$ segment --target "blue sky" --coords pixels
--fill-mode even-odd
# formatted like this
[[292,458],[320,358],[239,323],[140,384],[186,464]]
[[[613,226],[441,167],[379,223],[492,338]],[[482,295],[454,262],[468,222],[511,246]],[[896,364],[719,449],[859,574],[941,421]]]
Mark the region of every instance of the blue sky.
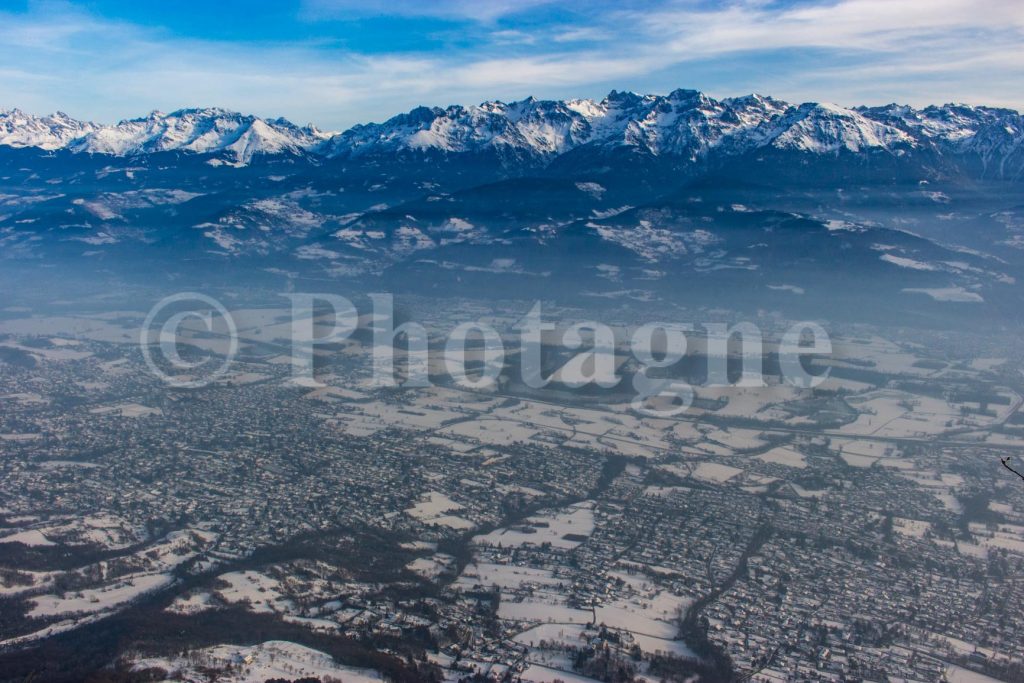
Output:
[[62,110],[76,117],[105,122],[188,106],[217,106],[334,129],[385,118],[418,105],[472,104],[488,99],[603,97],[610,89],[663,93],[681,86],[723,96],[760,92],[793,101],[830,101],[845,105],[899,102],[919,105],[957,101],[1024,108],[1024,0],[747,0],[712,2],[705,0],[589,0],[354,0],[117,2],[110,0],[74,2],[0,0],[0,108],[18,107],[36,114]]

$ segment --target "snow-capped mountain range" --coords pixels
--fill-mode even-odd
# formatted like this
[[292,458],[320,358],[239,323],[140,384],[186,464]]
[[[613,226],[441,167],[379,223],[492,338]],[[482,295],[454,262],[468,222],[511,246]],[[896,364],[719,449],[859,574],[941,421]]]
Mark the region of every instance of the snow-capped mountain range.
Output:
[[200,154],[225,154],[244,164],[258,154],[299,154],[316,150],[333,136],[329,133],[324,133],[311,126],[301,128],[284,119],[264,119],[216,108],[184,109],[167,114],[155,111],[143,118],[124,120],[113,126],[108,126],[75,120],[62,113],[36,118],[17,109],[0,112],[0,144],[16,147],[35,147],[46,150],[66,149],[70,151],[125,156],[177,150]]
[[899,105],[847,108],[821,103],[792,104],[757,95],[717,100],[694,90],[677,90],[663,96],[614,91],[600,101],[586,99],[559,101],[528,99],[510,103],[491,101],[476,106],[420,107],[380,123],[362,124],[340,133],[323,132],[310,125],[300,127],[284,119],[265,119],[215,108],[182,110],[104,125],[76,120],[62,113],[39,117],[15,109],[0,111],[0,145],[124,156],[171,151],[216,155],[236,164],[250,163],[256,155],[296,154],[345,159],[400,153],[492,154],[505,163],[544,164],[559,156],[580,149],[626,149],[685,162],[732,157],[765,149],[822,155],[878,153],[895,156],[918,153],[950,157],[970,157],[987,174],[1016,180],[1024,171],[1024,117],[1014,110],[951,104],[920,109]]

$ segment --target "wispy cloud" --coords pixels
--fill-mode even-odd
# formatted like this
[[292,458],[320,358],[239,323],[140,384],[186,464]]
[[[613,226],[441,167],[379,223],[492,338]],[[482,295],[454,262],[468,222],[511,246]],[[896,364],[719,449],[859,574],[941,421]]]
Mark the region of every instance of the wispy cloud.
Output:
[[[954,100],[1022,107],[1024,77],[1024,4],[1016,0],[843,0],[825,3],[736,2],[723,5],[679,1],[588,10],[571,26],[562,14],[541,20],[542,2],[350,2],[346,0],[309,0],[295,22],[312,22],[308,40],[284,42],[206,39],[83,11],[70,5],[49,6],[0,16],[0,104],[42,112],[63,109],[74,115],[109,121],[158,109],[210,104],[340,128],[359,121],[376,120],[419,104],[471,103],[490,98],[594,96],[611,88],[660,91],[673,87],[699,87],[721,96],[757,90],[793,100],[825,99],[847,104],[904,101],[916,104]],[[345,10],[409,16],[428,14],[464,23],[473,39],[451,49],[353,51],[318,28],[345,22]]]
[[[935,40],[962,45],[971,43],[984,35],[1020,38],[1024,22],[1024,3],[1012,0],[845,0],[835,3],[787,7],[755,2],[746,2],[712,10],[666,7],[650,12],[629,12],[622,15],[644,28],[644,32],[660,38],[675,54],[701,56],[750,49],[788,49],[803,47],[893,52],[907,52]],[[932,55],[939,62],[945,61],[942,55]]]
[[304,0],[301,15],[306,20],[347,19],[377,15],[417,17],[434,17],[450,19],[466,19],[483,22],[491,22],[502,17],[523,13],[542,5],[551,4],[554,0]]
[[589,41],[610,40],[614,39],[614,33],[602,28],[592,27],[572,27],[555,33],[551,39],[556,43],[568,43]]

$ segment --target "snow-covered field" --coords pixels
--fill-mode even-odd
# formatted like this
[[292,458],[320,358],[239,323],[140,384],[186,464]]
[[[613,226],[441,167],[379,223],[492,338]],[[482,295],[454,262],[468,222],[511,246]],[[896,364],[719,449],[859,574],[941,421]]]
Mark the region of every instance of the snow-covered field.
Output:
[[217,589],[217,595],[227,603],[242,603],[247,605],[248,609],[257,612],[287,612],[294,608],[294,604],[279,591],[280,586],[278,581],[266,575],[256,571],[249,570],[238,572],[232,572],[218,576],[218,580],[226,582],[227,586]]
[[101,587],[66,593],[62,595],[50,594],[33,598],[34,605],[27,615],[31,617],[39,617],[78,614],[88,614],[108,611],[122,606],[153,590],[164,587],[172,582],[173,578],[168,574],[158,573],[126,576]]
[[7,535],[0,538],[0,543],[21,543],[28,546],[38,547],[39,546],[53,546],[57,544],[50,540],[38,529],[31,529]]
[[384,680],[376,671],[339,665],[327,654],[288,641],[267,641],[254,646],[220,645],[192,652],[182,657],[139,657],[133,661],[133,670],[140,671],[156,668],[167,672],[171,680],[193,683],[207,683],[212,680],[221,683],[244,683],[275,678],[294,679],[308,677],[332,677],[348,683],[379,683]]
[[557,588],[565,585],[566,581],[555,577],[551,570],[520,566],[480,562],[468,565],[456,582],[457,586],[470,589],[478,586],[487,587],[495,585],[503,589],[518,589],[528,585],[541,588]]
[[741,469],[725,465],[720,463],[706,462],[702,462],[697,465],[691,474],[694,479],[712,483],[723,483],[742,473]]
[[473,542],[479,545],[487,545],[507,547],[515,547],[527,545],[538,546],[549,542],[552,547],[570,549],[579,545],[581,541],[564,537],[568,535],[589,536],[593,531],[594,525],[593,502],[586,501],[572,506],[564,512],[529,517],[524,523],[515,527],[498,529],[485,535],[474,537]]
[[120,404],[95,408],[90,410],[90,413],[98,415],[106,415],[110,414],[117,415],[124,417],[143,417],[151,415],[159,415],[163,412],[158,408],[153,408],[135,403],[124,403]]
[[512,621],[543,623],[574,624],[587,624],[592,622],[593,615],[590,611],[570,607],[550,601],[535,599],[529,599],[519,602],[502,601],[499,607],[498,614],[500,618]]
[[461,505],[453,501],[445,495],[434,490],[426,494],[421,501],[405,511],[410,516],[428,525],[443,526],[458,529],[472,529],[475,525],[471,521],[450,513],[464,509]]
[[779,464],[795,468],[807,468],[807,463],[805,458],[802,454],[790,447],[782,446],[772,449],[756,457],[765,462]]
[[455,558],[450,555],[442,553],[438,553],[428,557],[417,558],[405,566],[407,569],[427,579],[434,580],[438,578],[444,573],[451,569],[455,562]]

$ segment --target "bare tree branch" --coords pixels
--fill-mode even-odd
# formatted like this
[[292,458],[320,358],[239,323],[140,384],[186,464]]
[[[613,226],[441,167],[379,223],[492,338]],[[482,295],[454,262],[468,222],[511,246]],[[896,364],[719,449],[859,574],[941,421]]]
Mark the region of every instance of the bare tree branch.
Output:
[[1003,466],[1011,472],[1019,477],[1024,481],[1024,474],[1011,467],[1009,463],[1011,456],[1007,456],[1000,459]]

